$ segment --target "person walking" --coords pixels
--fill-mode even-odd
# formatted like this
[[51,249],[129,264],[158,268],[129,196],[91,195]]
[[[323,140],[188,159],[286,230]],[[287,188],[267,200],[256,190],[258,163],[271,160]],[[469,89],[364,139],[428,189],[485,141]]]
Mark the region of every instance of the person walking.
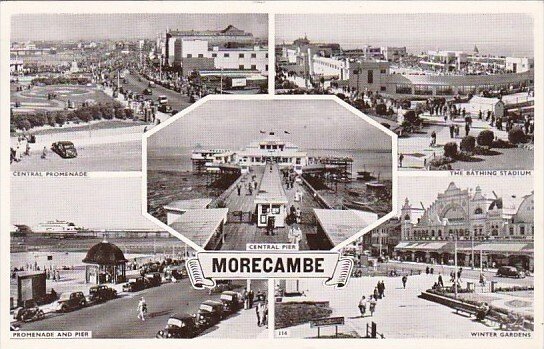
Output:
[[402,278],[402,282],[404,290],[406,287],[407,279],[408,279],[406,275],[405,274]]
[[470,126],[469,122],[466,122],[465,127],[465,136],[468,136],[470,131]]
[[450,138],[454,138],[455,128],[455,127],[452,122],[449,127],[450,134]]
[[256,307],[255,306],[256,312],[257,322],[257,326],[260,327],[261,325],[261,303],[258,303]]
[[361,317],[364,317],[366,312],[367,304],[368,303],[365,296],[362,296],[361,301],[360,299],[358,307],[360,311]]
[[139,300],[137,308],[138,314],[138,319],[145,321],[145,316],[147,312],[147,305],[143,296]]
[[404,157],[404,156],[401,152],[399,155],[399,167],[403,168],[401,167],[404,165],[402,165]]
[[247,294],[249,301],[249,308],[252,308],[254,303],[254,297],[255,295],[252,289],[250,289]]
[[372,317],[375,311],[377,302],[376,298],[371,296],[369,300],[369,309],[371,316]]
[[239,197],[241,194],[241,185],[239,184],[237,184],[237,193]]
[[380,290],[380,298],[384,298],[385,296],[385,284],[383,280],[381,280],[380,284],[381,286],[379,292]]
[[441,273],[439,273],[438,278],[438,285],[442,287],[444,287],[443,277],[442,277]]
[[[373,297],[376,301],[377,300],[379,296],[379,292],[378,287],[375,287],[373,293]],[[369,299],[372,300],[372,298]]]

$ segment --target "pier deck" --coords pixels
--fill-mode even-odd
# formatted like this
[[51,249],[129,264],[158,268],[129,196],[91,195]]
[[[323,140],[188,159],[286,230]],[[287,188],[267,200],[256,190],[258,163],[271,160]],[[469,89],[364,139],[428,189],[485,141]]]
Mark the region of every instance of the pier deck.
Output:
[[[226,240],[221,249],[224,250],[245,250],[248,243],[289,243],[288,235],[289,227],[288,225],[282,228],[276,228],[272,236],[266,235],[266,229],[257,227],[255,223],[250,223],[248,219],[241,219],[241,223],[232,215],[236,212],[243,212],[245,217],[249,217],[249,212],[253,213],[255,210],[254,200],[258,190],[253,190],[251,196],[247,188],[247,183],[251,182],[252,176],[256,176],[256,180],[259,188],[265,170],[265,166],[253,166],[252,170],[249,174],[245,174],[241,181],[242,187],[240,196],[234,189],[224,200],[227,208],[229,209],[229,219],[225,227]],[[298,225],[302,231],[302,238],[300,242],[300,250],[309,249],[308,239],[307,234],[315,234],[315,220],[313,212],[313,208],[322,208],[309,191],[307,187],[300,183],[294,183],[294,188],[288,190],[283,182],[282,184],[289,202],[287,206],[288,211],[291,205],[301,208],[302,223]],[[298,189],[302,192],[302,200],[295,203],[295,194]]]

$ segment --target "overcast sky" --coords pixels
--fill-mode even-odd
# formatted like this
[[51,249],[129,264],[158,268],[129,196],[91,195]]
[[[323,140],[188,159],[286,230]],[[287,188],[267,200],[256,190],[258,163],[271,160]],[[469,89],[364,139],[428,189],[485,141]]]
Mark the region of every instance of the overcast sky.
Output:
[[51,220],[65,220],[87,228],[102,229],[160,229],[156,225],[146,219],[141,213],[141,178],[93,178],[77,177],[55,178],[34,178],[30,179],[13,177],[11,181],[11,224],[23,224],[33,227],[40,223]]
[[463,50],[472,51],[475,44],[481,53],[520,56],[533,56],[533,18],[524,14],[325,14],[283,15],[277,14],[275,17],[276,43],[291,42],[295,39],[307,35],[310,41],[340,43],[343,48],[354,48],[367,44],[381,46],[406,46],[409,52],[418,53],[422,51],[439,49],[446,50]]
[[262,137],[260,131],[273,132],[284,140],[292,142],[304,149],[318,149],[391,150],[391,137],[355,115],[333,100],[237,100],[209,101],[148,138],[148,149],[153,150],[163,147],[194,147],[199,144],[203,147],[213,147],[239,149]]
[[444,192],[448,187],[450,182],[454,182],[457,187],[461,189],[475,189],[478,185],[482,188],[482,193],[488,198],[494,198],[493,191],[500,197],[507,197],[514,195],[521,197],[530,194],[533,189],[534,184],[532,176],[461,176],[435,176],[431,177],[427,176],[418,176],[408,177],[400,176],[398,184],[399,195],[398,198],[398,211],[404,204],[405,198],[408,198],[412,206],[420,207],[420,201],[426,208],[436,200],[438,194]]
[[29,14],[13,15],[11,25],[11,41],[32,40],[76,40],[122,39],[155,38],[159,32],[164,34],[167,28],[185,30],[223,30],[230,24],[259,38],[268,39],[268,14],[154,14],[136,13],[134,14]]

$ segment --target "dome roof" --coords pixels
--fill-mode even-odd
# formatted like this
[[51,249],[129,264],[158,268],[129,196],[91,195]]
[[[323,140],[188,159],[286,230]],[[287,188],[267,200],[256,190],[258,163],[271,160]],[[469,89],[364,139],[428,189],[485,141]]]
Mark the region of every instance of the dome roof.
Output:
[[86,257],[83,260],[84,263],[104,265],[115,265],[127,262],[127,260],[124,255],[120,248],[113,244],[103,241],[91,247],[87,253]]

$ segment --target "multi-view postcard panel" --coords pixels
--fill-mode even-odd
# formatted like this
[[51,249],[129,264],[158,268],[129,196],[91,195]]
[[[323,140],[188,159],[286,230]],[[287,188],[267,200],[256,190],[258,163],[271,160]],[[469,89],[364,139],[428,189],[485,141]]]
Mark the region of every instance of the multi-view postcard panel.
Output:
[[[21,14],[13,16],[10,54],[11,168],[15,171],[55,171],[62,170],[97,171],[141,171],[141,144],[142,134],[209,94],[259,94],[268,92],[268,76],[269,67],[267,14],[135,14]],[[88,33],[80,28],[89,28]]]
[[[341,290],[330,289],[317,279],[295,280],[278,280],[275,286],[275,337],[281,338],[466,338],[468,333],[483,333],[513,331],[523,331],[526,335],[534,330],[535,301],[534,294],[535,263],[534,256],[534,210],[535,200],[532,177],[521,176],[501,179],[501,184],[489,183],[489,177],[433,177],[401,177],[399,181],[399,201],[395,216],[344,248],[341,252],[354,260],[355,265],[349,285]],[[490,309],[486,316],[479,317],[478,309],[484,304]],[[414,309],[418,309],[418,321],[406,321],[412,319]],[[432,180],[434,190],[421,190]],[[433,322],[433,331],[426,331],[429,322]],[[328,325],[324,318],[332,319]]]
[[[526,13],[490,13],[290,14],[286,4],[284,13],[200,13],[20,14],[10,16],[10,240],[9,317],[11,338],[78,336],[82,338],[239,339],[325,338],[436,339],[502,338],[533,339],[539,335],[539,298],[533,295],[540,267],[533,246],[542,236],[535,213],[542,191],[534,183],[540,169],[535,163],[537,83],[534,27],[542,18]],[[274,86],[268,86],[270,70],[275,72]]]
[[356,235],[392,211],[392,132],[348,109],[337,101],[331,98],[308,100],[292,99],[209,100],[150,135],[147,139],[147,201],[149,214],[199,246],[211,250],[245,250],[247,245],[265,243],[294,244],[297,250],[328,250]]

